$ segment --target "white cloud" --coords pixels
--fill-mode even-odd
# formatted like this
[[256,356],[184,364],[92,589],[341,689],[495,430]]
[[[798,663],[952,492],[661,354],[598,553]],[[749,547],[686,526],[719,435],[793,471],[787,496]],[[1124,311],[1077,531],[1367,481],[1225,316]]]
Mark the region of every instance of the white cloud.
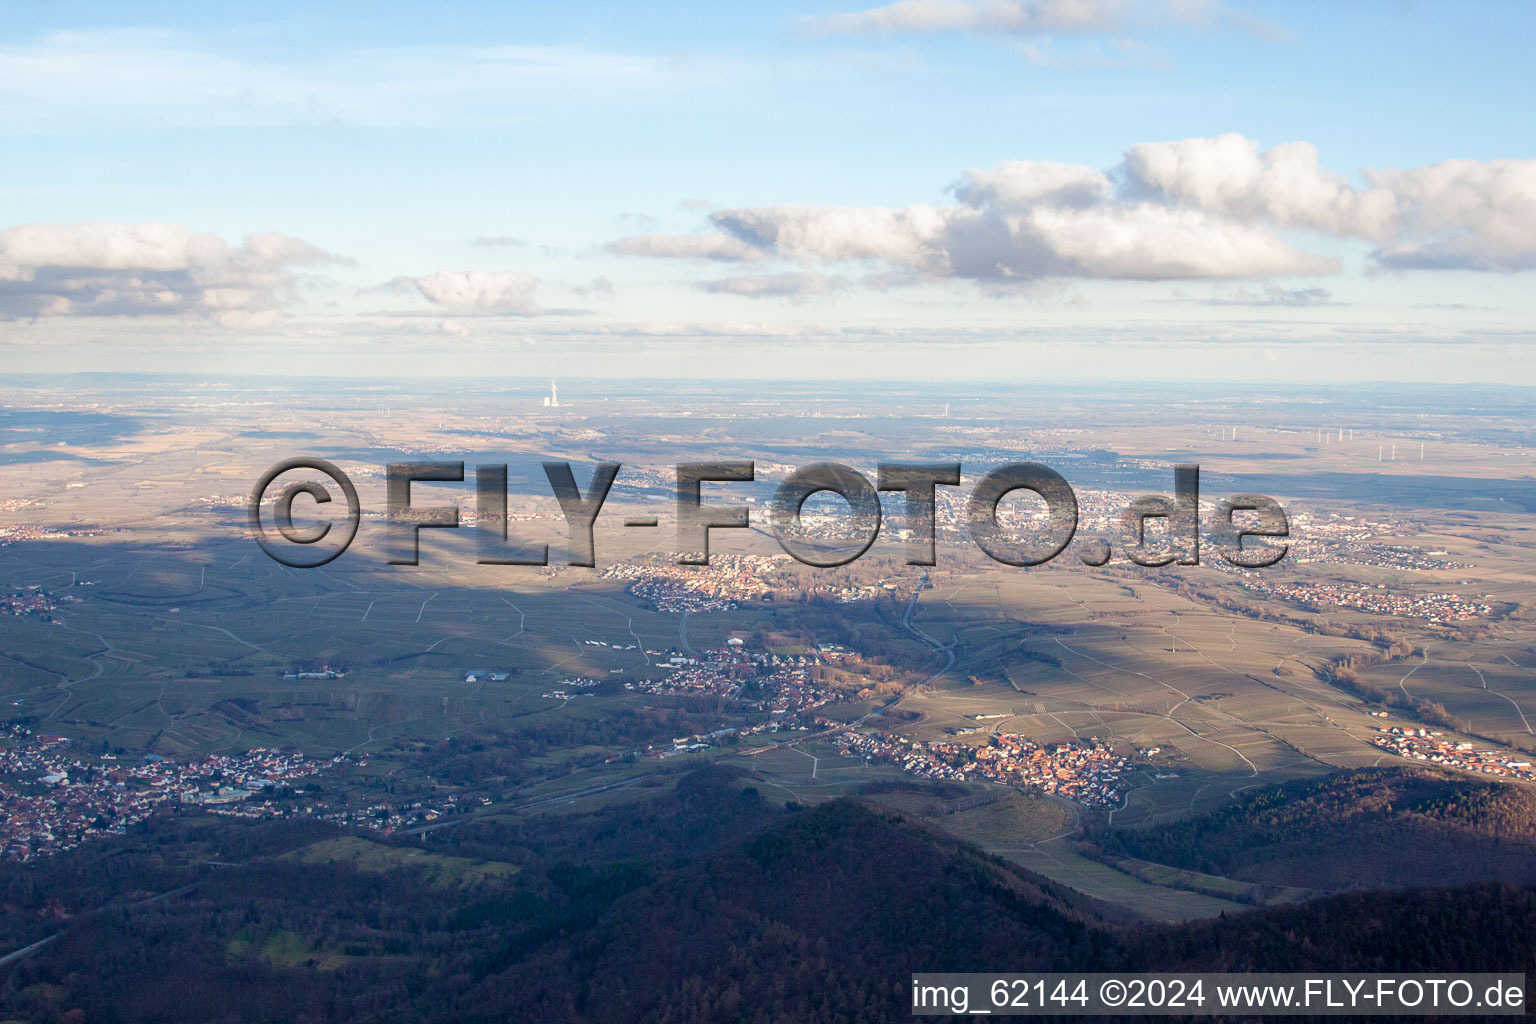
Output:
[[1286,143],[1261,152],[1258,143],[1236,133],[1221,136],[1136,145],[1127,150],[1123,167],[1131,184],[1172,203],[1243,221],[1270,221],[1283,226],[1314,228],[1340,237],[1388,238],[1397,231],[1398,213],[1393,192],[1382,188],[1358,191],[1342,176],[1320,171],[1317,148],[1306,142]]
[[696,287],[703,291],[757,298],[780,298],[797,300],[828,295],[847,287],[848,281],[840,276],[832,276],[811,272],[787,272],[761,275],[738,275],[698,283]]
[[1047,201],[1057,205],[1088,206],[1105,202],[1112,198],[1114,187],[1109,175],[1087,166],[1037,161],[1011,161],[1002,163],[990,170],[969,170],[951,190],[962,203],[978,209],[990,206],[1026,206]]
[[529,244],[525,239],[509,236],[477,236],[471,240],[470,244],[477,247],[490,248],[523,247]]
[[714,225],[758,255],[770,250],[793,260],[857,261],[868,260],[921,269],[937,269],[943,254],[934,247],[952,212],[927,205],[915,205],[899,210],[878,207],[853,208],[782,205],[721,211],[710,216]]
[[[613,252],[718,261],[872,265],[863,282],[909,282],[950,278],[981,282],[988,290],[1036,281],[1083,279],[1157,280],[1262,278],[1332,273],[1340,261],[1299,247],[1292,234],[1310,234],[1376,243],[1375,260],[1385,267],[1516,270],[1536,267],[1536,161],[1454,161],[1415,170],[1369,172],[1364,187],[1321,167],[1316,147],[1300,141],[1266,149],[1236,134],[1133,146],[1112,170],[1040,161],[1014,161],[965,172],[950,190],[959,202],[949,205],[914,204],[902,208],[777,205],[718,210],[708,216],[714,234],[640,236],[611,243]],[[1265,295],[1263,304],[1317,304],[1316,291],[1294,289]],[[764,294],[769,275],[705,288],[739,294]]]
[[[1334,263],[1301,251],[1280,240],[1269,227],[1148,202],[1117,200],[1110,177],[1092,168],[1037,162],[1012,162],[987,171],[969,171],[954,188],[961,206],[914,205],[900,209],[783,205],[719,211],[710,217],[718,235],[681,237],[691,246],[705,245],[716,253],[743,251],[753,261],[776,257],[800,264],[864,262],[908,272],[913,280],[950,277],[989,282],[1065,278],[1164,279],[1245,277],[1328,271]],[[672,255],[662,236],[649,236],[649,254]]]
[[574,293],[583,298],[596,295],[611,297],[615,296],[615,289],[612,280],[605,276],[600,275],[593,278],[587,283],[568,286]]
[[734,238],[721,235],[694,235],[684,236],[652,234],[622,238],[610,243],[607,248],[615,254],[698,260],[709,260],[739,262],[761,258],[761,252]]
[[[1158,280],[1164,279],[1245,277],[1329,271],[1336,264],[1286,245],[1269,228],[1146,203],[1086,205],[1046,201],[1038,204],[935,207],[921,204],[902,209],[819,207],[788,205],[721,211],[710,219],[725,233],[711,237],[722,250],[734,242],[744,246],[753,262],[775,256],[801,264],[866,262],[911,272],[911,280],[951,277],[983,281],[1064,277]],[[653,253],[668,254],[665,246],[654,246]]]
[[808,35],[839,35],[922,34],[957,31],[1019,33],[1080,32],[1105,31],[1121,25],[1130,0],[969,0],[899,0],[888,5],[857,11],[801,18],[800,25]]
[[[1336,262],[1304,252],[1281,241],[1268,227],[1210,216],[1198,210],[1172,209],[1149,204],[1130,206],[1102,206],[1084,210],[1044,207],[1032,210],[1014,235],[1021,242],[1037,243],[1063,264],[1066,277],[1154,280],[1261,277],[1276,275],[1322,273],[1337,269]],[[1018,268],[1028,276],[1034,268],[1026,264]]]
[[246,236],[242,245],[234,248],[215,235],[195,232],[180,224],[96,222],[73,224],[23,224],[0,230],[0,316],[19,317],[126,315],[201,316],[226,326],[243,328],[276,323],[282,305],[299,287],[294,268],[343,261],[298,238],[272,233]]
[[796,21],[802,33],[809,36],[866,36],[921,35],[954,32],[1000,35],[1092,34],[1114,32],[1132,25],[1159,26],[1174,24],[1196,27],[1236,27],[1265,37],[1278,38],[1284,33],[1256,17],[1227,8],[1213,0],[898,0],[889,4],[856,11],[801,17]]
[[470,313],[532,314],[540,311],[534,300],[536,281],[532,275],[523,272],[478,270],[462,271],[441,270],[431,275],[406,279],[427,299],[434,304],[457,312]]
[[1298,308],[1328,305],[1336,305],[1331,290],[1319,287],[1288,289],[1270,285],[1259,289],[1239,288],[1232,292],[1217,295],[1207,300],[1207,304],[1215,306],[1283,307]]
[[1453,160],[1414,169],[1378,171],[1367,174],[1375,184],[1397,195],[1402,217],[1419,237],[1410,237],[1385,246],[1376,255],[1382,265],[1395,268],[1459,269],[1509,271],[1536,269],[1536,160],[1501,160],[1486,161]]
[[1059,70],[1081,69],[1086,70],[1137,69],[1165,71],[1172,67],[1168,55],[1157,47],[1132,39],[1113,39],[1104,43],[1092,42],[1064,48],[1051,39],[1027,39],[1016,42],[1015,50],[1027,62],[1037,67]]

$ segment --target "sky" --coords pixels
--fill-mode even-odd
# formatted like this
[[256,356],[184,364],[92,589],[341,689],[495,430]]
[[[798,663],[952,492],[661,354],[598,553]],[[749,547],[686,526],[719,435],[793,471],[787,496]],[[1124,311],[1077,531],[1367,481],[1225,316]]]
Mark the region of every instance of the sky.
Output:
[[1495,382],[1536,386],[1536,134],[1529,125],[1536,4],[1206,0],[922,0],[724,4],[363,3],[234,5],[14,1],[0,29],[0,355],[8,372],[90,369],[336,376],[612,376],[804,379],[1095,379]]

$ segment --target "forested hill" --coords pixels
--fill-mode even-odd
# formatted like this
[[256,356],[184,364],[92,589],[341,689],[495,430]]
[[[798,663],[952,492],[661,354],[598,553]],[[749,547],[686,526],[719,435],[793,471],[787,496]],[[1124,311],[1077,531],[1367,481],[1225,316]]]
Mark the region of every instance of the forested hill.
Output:
[[1536,888],[1486,884],[1463,887],[1346,893],[1301,905],[1221,917],[1215,920],[1143,929],[1130,938],[1136,962],[1149,970],[1376,972],[1521,972],[1536,978]]
[[1401,892],[1349,893],[1309,904],[1178,926],[1120,927],[1104,920],[1080,896],[950,838],[849,800],[814,809],[731,850],[672,874],[618,902],[583,934],[570,936],[500,974],[485,977],[456,1003],[461,1013],[532,1013],[529,1019],[608,1021],[890,1021],[908,1019],[908,977],[913,970],[954,971],[1017,971],[1174,970],[1420,970],[1536,971],[1536,890],[1496,885]]
[[985,970],[1006,962],[1016,970],[1110,969],[1125,959],[1117,940],[1071,891],[1010,868],[966,845],[853,802],[840,801],[807,812],[734,848],[670,875],[618,902],[585,933],[566,938],[503,973],[487,977],[456,1001],[462,1013],[535,1011],[530,1019],[725,1021],[869,1021],[894,1019],[904,1014],[912,970]]
[[[1186,926],[1130,926],[1081,896],[892,812],[843,799],[810,810],[772,805],[742,775],[715,770],[696,774],[648,799],[581,815],[484,824],[450,843],[389,845],[317,829],[171,820],[121,842],[0,876],[4,920],[48,920],[59,938],[0,972],[0,1016],[46,1024],[81,1021],[470,1023],[475,1021],[862,1022],[908,1020],[910,974],[922,970],[1398,969],[1535,970],[1536,891],[1492,886],[1400,893],[1357,893]],[[94,877],[110,910],[85,912]],[[153,903],[124,897],[158,890],[177,894]]]
[[1188,821],[1146,829],[1124,828],[1100,832],[1093,839],[1104,851],[1249,881],[1322,889],[1399,888],[1494,880],[1536,885],[1536,792],[1530,787],[1475,779],[1431,769],[1378,768],[1346,772],[1249,791],[1235,805]]

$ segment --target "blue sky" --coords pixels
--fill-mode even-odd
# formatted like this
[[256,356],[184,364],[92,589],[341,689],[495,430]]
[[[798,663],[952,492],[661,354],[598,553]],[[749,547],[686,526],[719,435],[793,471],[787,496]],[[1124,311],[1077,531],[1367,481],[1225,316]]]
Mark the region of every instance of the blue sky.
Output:
[[1534,7],[1520,3],[1216,3],[1212,0],[899,0],[898,4],[626,5],[381,4],[267,5],[20,3],[8,7],[0,51],[0,347],[10,368],[241,369],[302,373],[580,373],[722,376],[1087,376],[1109,366],[1117,376],[1536,381],[1531,269],[1536,267],[1536,138],[1528,126]]

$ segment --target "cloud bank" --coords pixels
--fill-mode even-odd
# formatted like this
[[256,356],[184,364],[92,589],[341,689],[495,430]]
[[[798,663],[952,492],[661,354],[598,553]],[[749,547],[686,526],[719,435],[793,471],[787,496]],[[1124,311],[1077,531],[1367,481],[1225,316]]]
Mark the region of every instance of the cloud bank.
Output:
[[175,316],[205,318],[227,327],[257,327],[277,322],[282,304],[292,299],[301,281],[294,268],[346,262],[298,238],[274,233],[248,235],[240,246],[231,246],[216,235],[196,232],[178,224],[97,222],[73,224],[23,224],[0,230],[0,317],[107,316]]
[[721,279],[699,282],[696,287],[706,292],[735,295],[757,298],[764,297],[798,300],[827,295],[847,287],[846,278],[811,272],[786,272],[777,274],[755,275],[734,275]]
[[[964,279],[993,287],[1049,280],[1217,280],[1329,274],[1340,269],[1337,257],[1303,247],[1308,236],[1368,243],[1371,268],[1515,271],[1536,268],[1536,160],[1452,161],[1409,170],[1367,169],[1360,184],[1321,168],[1317,148],[1303,141],[1264,148],[1239,134],[1131,146],[1120,164],[1107,171],[1081,165],[1019,160],[964,173],[949,189],[955,202],[890,208],[783,204],[719,210],[709,215],[706,234],[622,237],[607,247],[618,254],[742,263],[777,261],[799,267],[858,264],[877,271],[868,281]],[[703,287],[745,295],[783,295],[784,289],[727,279]]]

